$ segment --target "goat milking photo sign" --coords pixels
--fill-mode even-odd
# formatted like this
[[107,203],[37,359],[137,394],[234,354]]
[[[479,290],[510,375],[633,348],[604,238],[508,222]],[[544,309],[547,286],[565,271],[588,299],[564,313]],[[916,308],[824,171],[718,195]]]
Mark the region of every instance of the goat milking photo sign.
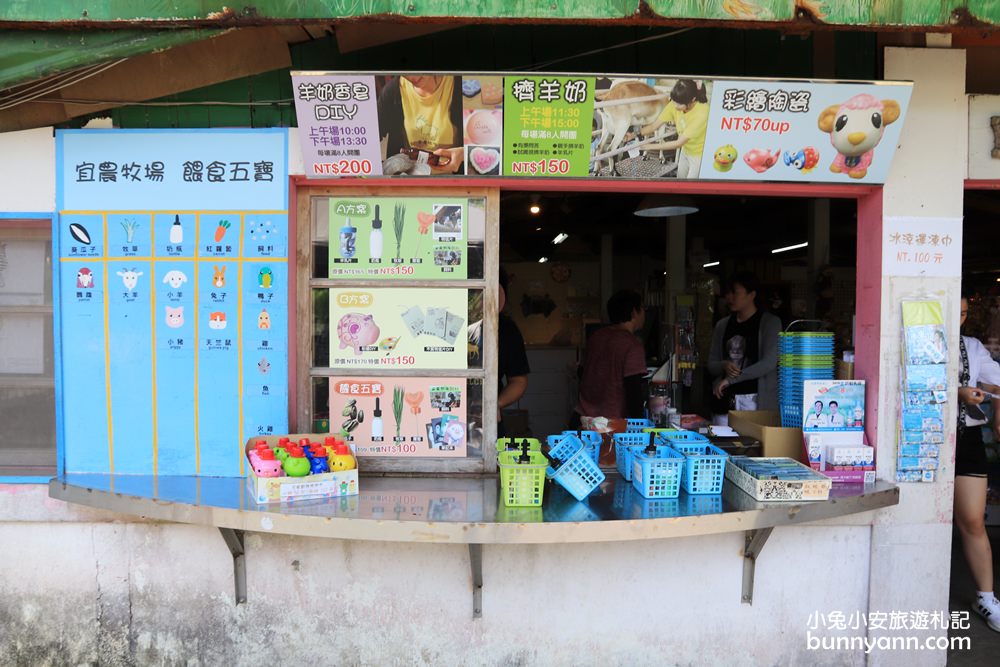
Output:
[[716,79],[675,75],[467,74],[292,72],[300,139],[307,177],[370,176],[492,176],[546,178],[594,178],[819,182],[883,184],[899,139],[912,90],[912,82],[850,82],[791,80]]
[[247,437],[288,432],[288,295],[287,132],[281,130],[61,130],[57,131],[57,211],[54,234],[55,275],[57,411],[65,472],[77,473],[231,476],[243,475],[242,445]]

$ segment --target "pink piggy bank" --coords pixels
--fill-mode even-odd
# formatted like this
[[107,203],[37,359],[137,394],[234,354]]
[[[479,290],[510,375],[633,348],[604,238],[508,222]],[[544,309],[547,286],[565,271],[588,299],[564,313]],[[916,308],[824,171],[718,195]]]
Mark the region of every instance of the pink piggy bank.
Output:
[[340,349],[353,348],[355,355],[360,355],[363,347],[373,345],[379,337],[380,331],[372,316],[359,313],[348,313],[340,318],[337,328],[337,334],[340,341]]
[[257,457],[253,464],[253,469],[256,476],[260,478],[267,477],[277,477],[282,475],[282,462],[276,459],[268,460]]

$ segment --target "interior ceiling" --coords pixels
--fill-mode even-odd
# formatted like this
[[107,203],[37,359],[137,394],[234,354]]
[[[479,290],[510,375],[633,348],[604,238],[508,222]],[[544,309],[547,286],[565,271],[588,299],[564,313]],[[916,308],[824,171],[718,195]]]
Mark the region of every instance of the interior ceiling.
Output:
[[[666,232],[667,220],[636,217],[633,213],[643,196],[638,194],[505,192],[501,197],[501,262],[535,261],[543,255],[554,261],[596,261],[600,256],[602,234],[613,234],[615,256],[644,257],[654,261],[665,261]],[[688,216],[687,237],[689,250],[701,238],[709,260],[744,262],[768,259],[773,248],[807,241],[810,200],[797,198],[702,196],[693,198],[700,211]],[[1000,191],[968,191],[965,200],[964,243],[964,270],[966,275],[1000,276],[1000,223]],[[831,265],[853,266],[856,256],[856,206],[854,200],[831,200]],[[800,250],[780,255],[782,261],[804,261],[806,250]],[[569,233],[569,239],[557,246],[550,242],[560,232]],[[536,202],[541,209],[538,215],[530,214],[529,207]]]
[[[501,261],[532,261],[545,254],[552,261],[593,261],[599,258],[602,234],[614,234],[614,255],[640,256],[662,261],[665,257],[667,219],[636,217],[633,213],[643,196],[636,194],[584,193],[504,193],[501,198]],[[710,260],[759,260],[770,256],[773,248],[800,243],[806,240],[810,204],[808,199],[755,197],[702,196],[692,198],[700,211],[687,217],[687,236],[689,249],[700,238]],[[855,215],[853,201],[834,201],[831,207],[832,262],[854,263]],[[569,233],[569,239],[556,247],[550,242],[560,232]],[[536,216],[530,213],[529,206],[536,201],[542,209]],[[790,259],[804,258],[805,250],[783,256]]]

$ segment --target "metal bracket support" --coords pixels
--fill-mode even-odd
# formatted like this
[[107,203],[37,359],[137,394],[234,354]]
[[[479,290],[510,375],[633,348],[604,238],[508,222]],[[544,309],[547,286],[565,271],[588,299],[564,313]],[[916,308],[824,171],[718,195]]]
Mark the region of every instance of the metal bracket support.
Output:
[[235,592],[236,601],[237,605],[247,602],[246,570],[244,544],[244,531],[220,527],[219,530],[233,557]]
[[469,543],[470,564],[472,576],[473,592],[473,618],[477,619],[482,617],[482,593],[483,583],[482,560],[482,545]]
[[755,563],[773,530],[773,526],[768,528],[749,530],[745,532],[745,545],[743,556],[742,603],[752,605],[753,599]]

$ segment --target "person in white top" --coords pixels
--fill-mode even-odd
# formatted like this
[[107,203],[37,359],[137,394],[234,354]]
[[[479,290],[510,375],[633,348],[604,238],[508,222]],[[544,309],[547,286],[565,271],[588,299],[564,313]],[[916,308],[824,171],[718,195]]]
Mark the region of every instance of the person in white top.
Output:
[[[986,422],[985,416],[979,407],[990,394],[1000,394],[1000,367],[978,339],[961,335],[958,399],[959,403],[958,437],[956,443],[954,517],[962,539],[964,552],[978,590],[977,600],[972,608],[983,617],[991,629],[1000,632],[1000,603],[994,594],[993,559],[989,538],[984,523],[987,493],[987,463],[981,428]],[[1000,440],[1000,400],[993,398],[994,418],[993,431]],[[968,298],[961,299],[961,325],[965,323],[968,313]]]
[[814,412],[810,412],[805,419],[804,428],[826,428],[829,424],[828,416],[823,413],[823,402],[818,400],[814,404]]
[[845,427],[845,420],[843,414],[839,413],[839,405],[837,401],[831,400],[828,404],[829,409],[828,426],[834,428],[841,428]]

